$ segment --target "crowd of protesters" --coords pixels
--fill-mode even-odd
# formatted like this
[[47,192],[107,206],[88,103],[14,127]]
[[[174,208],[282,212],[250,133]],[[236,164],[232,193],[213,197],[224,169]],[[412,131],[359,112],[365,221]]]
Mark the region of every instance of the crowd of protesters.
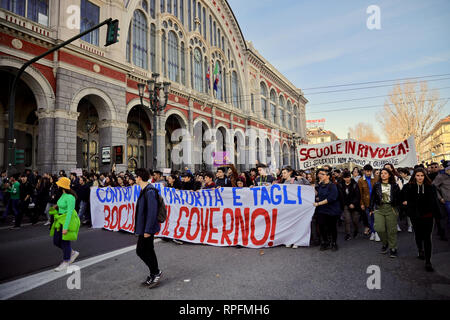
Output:
[[[260,164],[256,167],[241,173],[232,165],[220,167],[214,172],[192,172],[186,168],[184,172],[174,171],[166,175],[159,171],[150,171],[150,182],[163,184],[167,187],[183,190],[196,190],[226,187],[249,188],[274,184],[294,184],[314,186],[316,191],[315,212],[312,222],[311,245],[320,246],[320,250],[338,251],[338,226],[344,226],[344,242],[359,237],[364,237],[371,241],[381,242],[381,252],[393,258],[398,256],[397,233],[402,231],[401,225],[405,223],[407,232],[414,232],[419,258],[425,260],[427,270],[432,272],[431,259],[431,234],[435,225],[441,240],[446,240],[444,219],[450,227],[450,163],[443,160],[441,165],[433,163],[426,168],[422,165],[418,165],[413,168],[395,168],[390,164],[386,164],[383,169],[375,170],[369,165],[351,170],[347,169],[333,169],[330,165],[313,170],[294,170],[289,166],[272,173],[266,165]],[[41,177],[37,171],[26,170],[23,174],[7,177],[5,172],[1,172],[0,187],[0,196],[6,208],[2,217],[4,221],[8,214],[14,214],[14,225],[11,229],[19,229],[24,215],[29,216],[33,225],[42,217],[46,217],[46,225],[51,224],[49,210],[61,196],[56,183],[60,177],[68,177],[63,170],[57,175],[43,174]],[[75,173],[69,173],[70,187],[77,195],[75,208],[83,225],[91,224],[90,202],[90,187],[126,187],[136,185],[135,175],[127,171],[118,173],[113,172],[100,174],[84,172],[80,177]],[[298,248],[287,243],[287,247]],[[360,230],[361,225],[365,231]]]

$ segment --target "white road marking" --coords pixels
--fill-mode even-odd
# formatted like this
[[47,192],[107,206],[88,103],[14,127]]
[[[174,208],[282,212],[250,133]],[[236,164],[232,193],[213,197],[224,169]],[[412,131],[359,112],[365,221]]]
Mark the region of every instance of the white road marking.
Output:
[[[51,282],[68,275],[66,271],[56,272],[53,269],[46,271],[9,282],[0,285],[0,300],[6,300]],[[76,261],[73,263],[81,269],[85,268],[123,254],[136,250],[136,245],[135,245],[124,248],[101,255],[80,261]],[[162,241],[159,239],[155,239],[155,244]]]

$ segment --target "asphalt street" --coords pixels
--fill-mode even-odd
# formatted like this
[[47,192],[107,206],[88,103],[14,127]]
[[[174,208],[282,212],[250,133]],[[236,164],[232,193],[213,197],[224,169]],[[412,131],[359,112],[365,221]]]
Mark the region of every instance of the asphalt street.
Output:
[[[155,246],[163,276],[161,286],[152,290],[139,286],[149,271],[135,254],[136,237],[130,234],[83,228],[73,247],[81,253],[76,263],[81,266],[80,277],[81,289],[69,289],[67,283],[72,274],[61,274],[59,278],[45,283],[35,288],[16,295],[12,299],[76,300],[80,299],[171,300],[266,300],[333,299],[357,300],[428,299],[450,300],[450,242],[439,240],[435,234],[433,241],[433,257],[434,273],[426,273],[423,261],[417,259],[413,233],[399,232],[399,258],[393,259],[379,253],[381,245],[361,237],[345,242],[341,227],[339,237],[340,250],[320,252],[318,247],[306,247],[295,249],[280,247],[267,249],[225,248],[191,244],[178,245],[172,242],[158,241]],[[27,226],[18,231],[0,230],[0,276],[2,288],[15,285],[29,274],[45,279],[59,263],[61,258],[59,250],[53,246],[46,226]],[[367,272],[369,266],[379,266],[381,278],[381,289],[369,290],[366,283],[371,274]],[[122,248],[126,251],[108,258],[92,261],[95,257]]]

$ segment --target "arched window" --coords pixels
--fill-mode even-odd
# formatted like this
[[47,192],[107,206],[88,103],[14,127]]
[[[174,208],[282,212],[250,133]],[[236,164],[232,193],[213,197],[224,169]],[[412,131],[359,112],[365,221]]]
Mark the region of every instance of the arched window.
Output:
[[141,5],[145,12],[149,11],[148,10],[148,4],[146,0],[142,0]]
[[155,15],[156,9],[155,0],[150,0],[150,15],[154,20],[156,16],[156,13]]
[[217,46],[217,32],[216,23],[214,20],[213,24],[214,34],[214,46]]
[[224,97],[223,101],[226,103],[229,103],[227,89],[227,75],[226,70],[224,67],[222,75],[223,81],[224,93]]
[[132,33],[133,53],[133,63],[137,66],[144,69],[148,69],[148,56],[147,47],[148,49],[147,38],[148,30],[147,25],[147,21],[145,15],[141,11],[137,10],[134,12]]
[[126,46],[126,61],[130,63],[131,63],[130,52],[131,48],[130,50],[131,45],[130,42],[131,32],[132,28],[131,30],[132,23],[130,23],[128,31]]
[[232,74],[231,82],[232,88],[232,102],[235,107],[240,108],[239,90],[238,77],[236,71],[233,71]]
[[294,131],[297,132],[298,132],[298,107],[296,106],[294,106],[294,113],[293,117],[294,121]]
[[166,34],[163,30],[161,42],[162,56],[161,54],[162,63],[162,76],[166,76],[167,72],[166,71],[166,63],[167,59],[166,54]]
[[151,24],[150,33],[150,69],[153,71],[157,70],[156,69],[156,51],[155,53],[156,45],[156,28],[154,24]]
[[280,125],[283,127],[285,127],[285,101],[283,96],[281,96],[279,97],[280,113]]
[[271,90],[270,96],[271,104],[271,116],[270,120],[275,124],[279,123],[278,122],[276,118],[277,112],[276,113],[277,96],[275,90]]
[[201,50],[199,48],[195,48],[194,53],[194,57],[193,61],[194,67],[193,65],[194,79],[194,89],[200,92],[204,92],[203,84],[204,82],[203,62],[203,58]]
[[178,39],[176,34],[172,31],[170,31],[168,35],[168,55],[169,79],[172,81],[179,82],[179,63],[178,65],[179,58]]
[[181,42],[181,83],[184,85],[186,85],[186,64],[185,51],[185,47],[184,42]]
[[[214,66],[214,71],[217,67],[217,70],[219,70],[217,76],[219,80],[218,81],[217,89],[216,94],[216,98],[219,100],[224,101],[223,88],[224,88],[223,84],[223,80],[222,67],[220,61],[216,61],[215,65]],[[215,81],[215,78],[212,80]]]
[[291,115],[292,110],[291,103],[288,99],[287,106],[287,115],[288,129],[291,130],[292,130],[292,113]]
[[261,110],[262,116],[265,120],[266,119],[268,118],[267,109],[267,89],[266,85],[262,82],[260,85],[261,104]]

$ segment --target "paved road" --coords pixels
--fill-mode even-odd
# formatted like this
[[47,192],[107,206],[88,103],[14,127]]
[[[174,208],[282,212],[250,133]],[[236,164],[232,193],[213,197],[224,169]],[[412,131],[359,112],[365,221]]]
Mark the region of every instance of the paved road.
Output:
[[[13,297],[13,299],[128,299],[132,300],[149,299],[176,300],[180,299],[197,300],[235,299],[240,300],[259,299],[280,300],[311,299],[450,299],[450,243],[441,241],[434,237],[434,264],[437,272],[425,273],[423,262],[417,259],[413,236],[405,232],[399,233],[399,258],[395,259],[379,254],[380,244],[361,238],[346,242],[342,241],[344,234],[340,233],[340,250],[336,252],[320,252],[317,247],[291,249],[280,247],[261,250],[250,249],[224,248],[191,244],[177,245],[171,242],[157,242],[156,249],[160,265],[164,273],[164,280],[159,288],[151,290],[140,287],[140,282],[146,277],[147,269],[136,256],[133,245],[137,242],[133,235],[97,230],[82,229],[79,240],[74,247],[80,249],[81,255],[77,263],[83,265],[89,257],[121,248],[129,247],[128,251],[105,260],[88,264],[81,269],[81,290],[68,290],[67,285],[68,275],[64,274],[58,279]],[[59,251],[52,247],[46,228],[42,227],[30,227],[16,232],[0,230],[0,241],[1,279],[17,279],[26,274],[50,269],[59,263]],[[381,290],[369,290],[366,285],[367,268],[372,265],[380,266],[381,273]],[[45,272],[36,274],[45,278]],[[6,286],[13,283],[3,281]]]

